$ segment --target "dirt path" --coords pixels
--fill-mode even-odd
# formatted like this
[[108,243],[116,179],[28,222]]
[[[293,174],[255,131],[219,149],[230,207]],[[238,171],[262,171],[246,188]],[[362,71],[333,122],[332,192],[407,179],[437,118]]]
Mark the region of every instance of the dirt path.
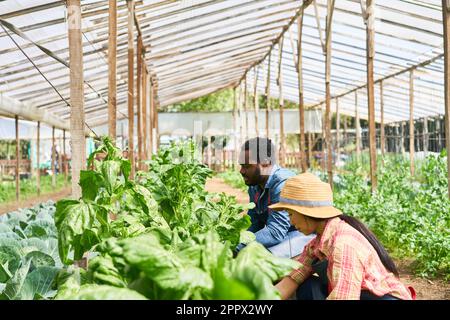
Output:
[[61,199],[70,195],[71,191],[71,187],[67,187],[57,192],[45,194],[44,195],[31,197],[25,200],[22,200],[18,203],[13,202],[5,204],[0,204],[0,215],[9,212],[14,211],[20,208],[25,208],[32,207],[42,202],[47,202],[45,201],[51,200],[56,201]]
[[[398,267],[400,272],[400,277],[404,284],[408,286],[412,286],[416,290],[418,300],[450,300],[450,283],[441,279],[435,279],[431,280],[415,277],[411,269],[411,263],[406,261],[396,261]],[[208,180],[206,186],[206,190],[213,192],[223,192],[230,195],[234,195],[239,203],[248,203],[248,194],[232,187],[225,183],[222,179],[216,177]]]

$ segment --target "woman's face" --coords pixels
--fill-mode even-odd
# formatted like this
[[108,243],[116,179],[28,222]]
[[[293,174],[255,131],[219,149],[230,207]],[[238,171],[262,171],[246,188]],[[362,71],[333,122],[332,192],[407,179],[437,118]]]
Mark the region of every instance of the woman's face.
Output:
[[289,209],[286,211],[288,211],[291,223],[296,229],[306,235],[308,235],[314,233],[316,227],[312,220],[307,218],[306,216],[299,213],[295,211]]

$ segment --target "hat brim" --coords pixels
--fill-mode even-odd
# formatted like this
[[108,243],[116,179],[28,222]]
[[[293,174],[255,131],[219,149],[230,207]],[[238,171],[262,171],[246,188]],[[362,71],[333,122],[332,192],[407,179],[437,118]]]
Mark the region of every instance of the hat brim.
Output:
[[319,218],[330,218],[342,215],[342,212],[338,209],[332,206],[316,207],[306,207],[285,203],[280,202],[275,204],[270,205],[269,208],[278,211],[289,209],[299,213],[310,217]]

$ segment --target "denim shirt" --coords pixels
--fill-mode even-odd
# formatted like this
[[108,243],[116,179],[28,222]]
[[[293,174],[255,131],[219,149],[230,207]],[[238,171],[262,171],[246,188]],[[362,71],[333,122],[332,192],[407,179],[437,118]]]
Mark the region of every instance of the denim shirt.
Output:
[[269,205],[279,202],[280,194],[286,180],[296,174],[287,169],[274,165],[268,180],[263,191],[259,186],[250,186],[248,190],[250,201],[255,203],[256,207],[248,211],[252,224],[248,230],[256,234],[256,241],[268,248],[278,244],[286,238],[288,232],[295,230],[295,227],[291,225],[288,213],[285,211],[274,211],[268,208]]

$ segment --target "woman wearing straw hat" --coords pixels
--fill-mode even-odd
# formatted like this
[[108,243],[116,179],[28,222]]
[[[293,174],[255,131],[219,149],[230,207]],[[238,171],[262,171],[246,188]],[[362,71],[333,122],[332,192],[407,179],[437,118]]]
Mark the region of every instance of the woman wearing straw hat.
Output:
[[317,236],[306,245],[304,250],[297,260],[301,263],[299,268],[283,279],[276,286],[283,299],[290,298],[296,291],[297,299],[335,299],[394,300],[401,299],[409,300],[415,297],[413,288],[409,290],[400,282],[398,272],[394,263],[384,248],[376,238],[363,224],[353,217],[347,216],[333,206],[333,198],[330,186],[311,173],[304,173],[288,179],[281,193],[279,202],[269,207],[275,210],[287,210],[292,223],[298,230],[306,235],[315,233]]

